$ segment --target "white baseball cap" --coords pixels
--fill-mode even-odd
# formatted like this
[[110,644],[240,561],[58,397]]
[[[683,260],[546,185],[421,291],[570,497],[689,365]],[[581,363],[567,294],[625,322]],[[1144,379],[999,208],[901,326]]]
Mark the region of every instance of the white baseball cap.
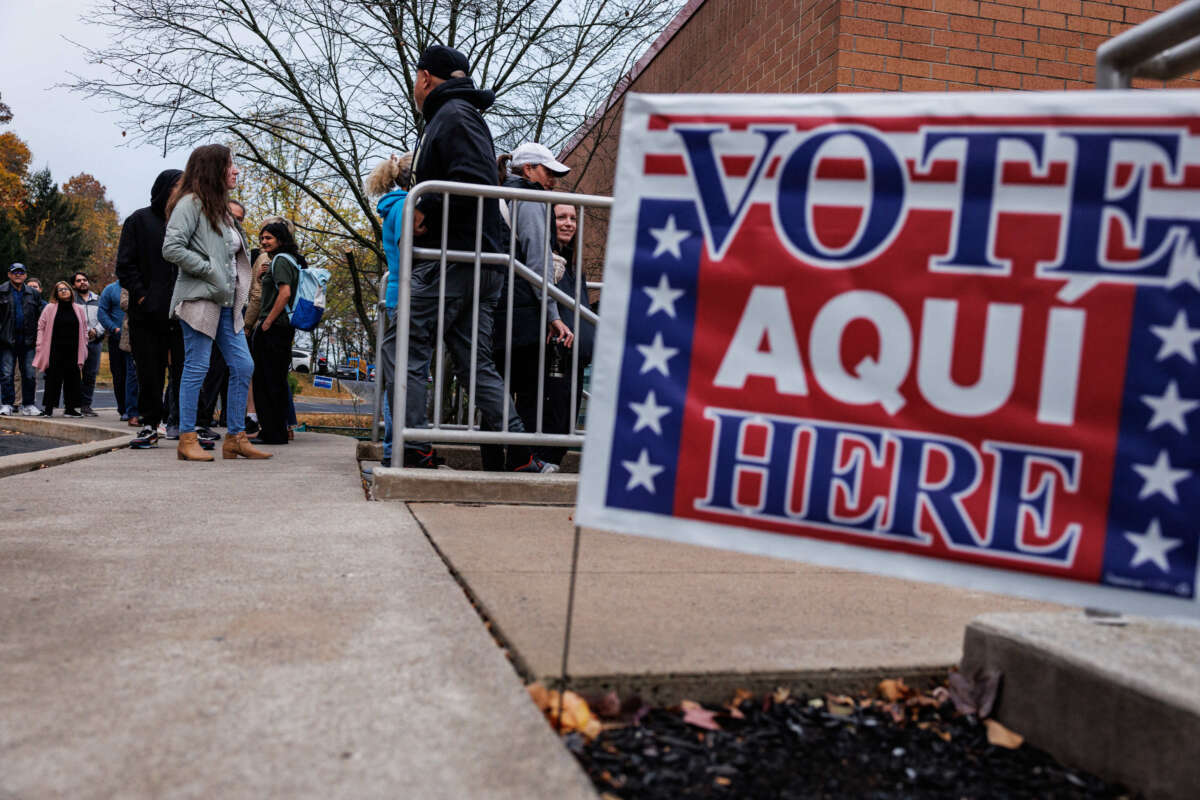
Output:
[[550,150],[542,144],[531,142],[521,144],[512,151],[511,166],[516,167],[530,165],[542,165],[558,177],[565,175],[570,171],[569,167],[556,160]]

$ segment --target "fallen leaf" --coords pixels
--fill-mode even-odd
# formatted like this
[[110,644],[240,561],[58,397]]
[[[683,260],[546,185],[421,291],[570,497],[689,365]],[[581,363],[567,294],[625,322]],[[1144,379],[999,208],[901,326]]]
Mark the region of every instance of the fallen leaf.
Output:
[[825,698],[828,711],[833,715],[841,717],[850,716],[856,708],[856,704],[853,698],[843,695],[838,695],[826,694]]
[[547,711],[550,707],[550,696],[551,692],[538,682],[528,685],[527,690],[534,704],[543,712]]
[[1009,749],[1017,749],[1021,747],[1024,741],[1024,737],[1007,728],[994,719],[985,719],[984,724],[986,728],[988,742],[993,745]]
[[586,698],[589,705],[596,716],[605,719],[612,719],[620,716],[622,709],[622,704],[616,691],[611,690],[605,693],[591,696]]
[[1002,675],[998,671],[981,669],[969,678],[960,672],[952,672],[948,679],[949,695],[959,713],[976,715],[982,719],[990,716],[997,696]]
[[708,730],[719,731],[722,727],[715,721],[715,712],[706,709],[694,701],[685,700],[679,705],[683,711],[683,721],[688,724]]
[[719,785],[724,786],[729,786],[732,782],[730,778],[723,776],[718,776],[714,778],[714,782]]
[[790,688],[780,687],[773,692],[772,697],[773,701],[777,704],[781,704],[787,701],[791,696]]
[[913,693],[913,690],[906,686],[903,679],[885,679],[879,683],[877,690],[880,696],[889,702],[895,702],[908,697]]

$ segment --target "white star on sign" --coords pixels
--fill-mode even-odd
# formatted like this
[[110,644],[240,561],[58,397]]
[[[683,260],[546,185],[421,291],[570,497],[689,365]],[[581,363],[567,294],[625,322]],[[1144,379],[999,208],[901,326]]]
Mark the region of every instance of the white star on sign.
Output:
[[1144,534],[1127,532],[1123,535],[1136,549],[1129,566],[1135,567],[1147,562],[1152,562],[1164,572],[1169,572],[1168,552],[1182,545],[1182,540],[1163,537],[1159,521],[1154,518]]
[[1131,467],[1142,477],[1144,484],[1139,494],[1139,499],[1144,499],[1156,493],[1162,494],[1173,503],[1179,503],[1176,484],[1190,477],[1190,471],[1182,469],[1172,469],[1167,453],[1164,449],[1159,454],[1153,465],[1145,465],[1135,464]]
[[658,311],[665,311],[669,317],[676,318],[676,313],[674,305],[675,301],[685,294],[684,290],[672,288],[668,281],[665,273],[661,276],[657,288],[643,287],[643,291],[649,296],[651,302],[646,316],[651,316]]
[[1178,354],[1190,363],[1196,363],[1195,344],[1200,338],[1200,329],[1193,329],[1188,326],[1185,312],[1180,309],[1171,326],[1161,326],[1151,325],[1150,330],[1163,342],[1156,357],[1156,361],[1164,360],[1174,354]]
[[639,486],[654,495],[654,480],[665,467],[650,463],[650,455],[643,446],[637,461],[622,461],[620,465],[629,471],[629,483],[625,484],[625,491],[631,491]]
[[633,433],[645,428],[649,428],[656,434],[661,436],[663,432],[660,424],[663,417],[671,411],[670,407],[657,404],[654,391],[650,389],[643,403],[631,402],[629,405],[638,417],[633,428]]
[[656,245],[651,257],[657,257],[666,252],[670,252],[673,257],[677,259],[682,257],[680,244],[691,235],[691,231],[681,230],[676,227],[674,215],[670,215],[665,227],[656,229],[651,228],[650,232],[656,241]]
[[652,345],[637,345],[637,349],[645,358],[639,374],[645,374],[653,369],[657,370],[665,376],[670,377],[667,361],[679,353],[678,348],[665,347],[661,333],[656,333]]
[[1171,380],[1166,388],[1163,395],[1157,397],[1152,395],[1143,395],[1140,399],[1153,410],[1153,415],[1147,426],[1147,430],[1153,430],[1165,424],[1169,424],[1181,433],[1187,434],[1185,415],[1200,407],[1200,401],[1193,400],[1180,397],[1176,381]]

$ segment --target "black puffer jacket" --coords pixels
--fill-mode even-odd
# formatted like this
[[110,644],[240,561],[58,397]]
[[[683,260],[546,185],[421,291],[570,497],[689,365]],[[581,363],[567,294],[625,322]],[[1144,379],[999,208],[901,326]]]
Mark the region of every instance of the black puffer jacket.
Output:
[[[25,349],[33,348],[36,344],[38,319],[45,304],[39,294],[24,284],[18,289],[8,280],[0,284],[0,344],[10,348],[20,346]],[[15,322],[14,305],[18,302],[22,303],[23,313],[22,331],[15,330]]]
[[[427,123],[417,149],[414,172],[414,183],[432,180],[446,180],[495,186],[497,182],[497,167],[492,136],[481,112],[492,105],[495,95],[489,90],[478,90],[470,78],[453,78],[437,86],[425,99],[422,112]],[[452,249],[474,251],[477,199],[451,195],[449,207],[448,246]],[[421,196],[415,206],[424,216],[427,233],[414,238],[415,247],[440,248],[442,219],[442,196],[438,194]],[[482,242],[484,252],[503,252],[507,244],[497,199],[484,200]]]
[[182,174],[179,170],[169,169],[160,173],[154,182],[151,192],[151,204],[134,212],[124,222],[118,246],[116,265],[116,273],[121,286],[129,291],[130,298],[128,312],[133,323],[153,323],[166,327],[169,323],[170,302],[177,275],[177,266],[161,257],[166,225],[165,209],[172,189]]

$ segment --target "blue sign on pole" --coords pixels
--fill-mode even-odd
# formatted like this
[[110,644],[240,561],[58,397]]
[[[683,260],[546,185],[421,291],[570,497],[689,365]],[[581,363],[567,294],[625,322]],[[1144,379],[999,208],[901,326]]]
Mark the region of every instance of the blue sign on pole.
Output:
[[326,376],[314,376],[313,383],[314,388],[323,389],[333,389],[333,381],[332,377]]

